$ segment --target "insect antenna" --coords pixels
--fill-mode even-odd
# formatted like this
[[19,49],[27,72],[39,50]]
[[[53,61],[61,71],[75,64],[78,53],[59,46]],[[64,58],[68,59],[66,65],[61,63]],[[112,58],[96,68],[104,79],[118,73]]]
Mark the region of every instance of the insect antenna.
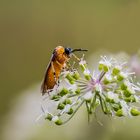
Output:
[[73,56],[79,61],[81,60],[72,52],[81,51],[89,51],[85,49],[75,49],[71,51]]
[[89,51],[85,49],[75,49],[71,51],[72,53],[78,51]]

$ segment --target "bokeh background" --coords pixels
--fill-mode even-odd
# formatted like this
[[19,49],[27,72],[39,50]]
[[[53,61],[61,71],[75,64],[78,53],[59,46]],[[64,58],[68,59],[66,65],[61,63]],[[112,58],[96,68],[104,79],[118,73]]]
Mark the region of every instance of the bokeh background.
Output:
[[[93,119],[92,123],[88,124],[85,109],[81,109],[73,119],[67,124],[63,126],[56,126],[49,122],[48,121],[41,124],[36,123],[35,120],[40,112],[40,105],[41,99],[40,88],[40,84],[43,77],[44,71],[53,50],[58,45],[69,46],[73,48],[82,48],[90,50],[86,55],[86,58],[94,56],[94,61],[96,61],[95,55],[98,57],[106,52],[110,52],[115,54],[120,52],[124,52],[129,55],[132,55],[136,53],[140,47],[140,0],[0,0],[0,140],[53,140],[57,139],[70,140],[115,140],[119,139],[125,140],[125,139],[129,140],[133,139],[138,140],[140,139],[140,116],[132,119],[111,119],[100,114],[100,119],[105,125],[101,126]],[[101,49],[102,54],[95,54]]]

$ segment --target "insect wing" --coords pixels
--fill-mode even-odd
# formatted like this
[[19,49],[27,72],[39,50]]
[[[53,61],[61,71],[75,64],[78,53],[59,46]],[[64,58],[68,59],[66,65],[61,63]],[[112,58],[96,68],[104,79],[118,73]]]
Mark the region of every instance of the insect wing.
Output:
[[41,86],[41,92],[43,96],[47,91],[47,83],[46,80],[47,82],[48,72],[51,67],[51,62],[53,61],[54,57],[54,53],[53,53],[50,60],[45,72],[45,74],[43,82]]

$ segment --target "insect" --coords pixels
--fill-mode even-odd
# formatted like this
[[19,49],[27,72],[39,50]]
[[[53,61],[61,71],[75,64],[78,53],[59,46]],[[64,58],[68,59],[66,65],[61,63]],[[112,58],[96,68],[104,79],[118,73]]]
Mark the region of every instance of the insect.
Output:
[[69,60],[72,55],[72,54],[76,57],[73,53],[77,51],[88,51],[86,50],[80,49],[76,49],[66,48],[62,46],[59,46],[55,48],[52,55],[51,59],[48,65],[46,70],[45,75],[41,88],[42,95],[45,95],[43,94],[48,93],[53,90],[54,87],[57,83],[62,70],[65,66],[66,64]]

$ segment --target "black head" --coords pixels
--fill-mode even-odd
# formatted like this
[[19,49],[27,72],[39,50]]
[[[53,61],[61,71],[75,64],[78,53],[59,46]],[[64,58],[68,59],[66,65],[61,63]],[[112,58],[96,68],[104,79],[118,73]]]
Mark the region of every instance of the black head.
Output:
[[72,53],[72,49],[70,48],[65,48],[65,52],[68,56],[69,55]]

